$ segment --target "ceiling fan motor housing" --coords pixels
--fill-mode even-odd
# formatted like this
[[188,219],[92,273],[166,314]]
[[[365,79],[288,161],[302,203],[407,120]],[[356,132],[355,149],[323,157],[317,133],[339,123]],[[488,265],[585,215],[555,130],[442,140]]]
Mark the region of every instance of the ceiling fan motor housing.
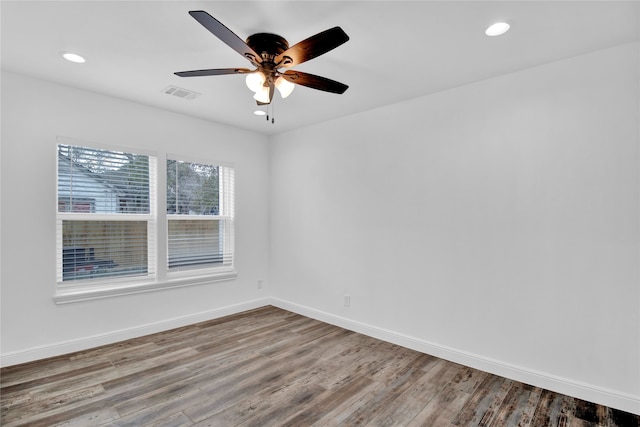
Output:
[[253,49],[256,53],[260,54],[263,62],[274,63],[276,57],[283,52],[286,51],[289,47],[287,40],[278,35],[269,33],[258,33],[247,37],[246,44]]

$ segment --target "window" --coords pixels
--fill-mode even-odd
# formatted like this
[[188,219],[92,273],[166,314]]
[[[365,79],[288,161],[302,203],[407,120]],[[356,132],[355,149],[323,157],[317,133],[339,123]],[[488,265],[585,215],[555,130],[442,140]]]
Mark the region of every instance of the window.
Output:
[[155,277],[155,258],[149,253],[155,250],[155,199],[154,194],[155,158],[145,155],[61,144],[58,147],[58,203],[57,224],[58,246],[57,279],[60,289],[77,287],[79,282],[95,282],[99,280],[120,279],[132,276],[150,278]]
[[233,263],[233,194],[234,176],[233,169],[229,167],[183,161],[169,158],[167,162],[167,204],[166,208],[168,223],[168,272],[191,271],[202,269],[231,267]]
[[[157,162],[158,156],[121,150],[88,147],[65,142],[57,146],[57,275],[56,302],[65,302],[231,279],[236,276],[233,266],[234,240],[234,169],[227,165],[185,161],[172,156],[162,163]],[[156,190],[159,176],[166,177],[166,197],[157,197]],[[166,235],[166,240],[157,237]]]

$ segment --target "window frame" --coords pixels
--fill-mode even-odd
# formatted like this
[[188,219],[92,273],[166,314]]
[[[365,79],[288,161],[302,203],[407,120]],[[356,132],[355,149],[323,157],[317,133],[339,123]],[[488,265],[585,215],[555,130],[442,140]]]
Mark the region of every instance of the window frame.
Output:
[[[54,181],[56,198],[55,203],[56,235],[55,267],[56,272],[54,302],[60,304],[141,293],[188,286],[201,285],[233,280],[238,276],[234,262],[223,267],[168,272],[168,225],[170,215],[166,213],[166,180],[167,174],[166,165],[169,158],[184,161],[228,167],[235,171],[233,164],[228,162],[214,162],[204,159],[187,158],[164,152],[92,142],[64,137],[57,137],[54,145],[55,173]],[[131,213],[113,214],[99,214],[91,212],[59,212],[58,201],[58,181],[59,177],[58,148],[61,144],[66,145],[129,153],[149,156],[150,214]],[[118,277],[95,279],[80,279],[69,281],[62,280],[63,245],[62,232],[62,220],[80,220],[88,217],[92,220],[147,221],[147,259],[149,269],[154,268],[156,273],[140,276]],[[232,249],[235,256],[234,236],[232,233]],[[235,230],[235,220],[231,214],[231,225]]]
[[[224,278],[230,275],[235,277],[236,273],[234,265],[235,251],[235,208],[234,204],[235,190],[235,169],[232,163],[208,160],[202,158],[198,159],[193,157],[171,153],[167,153],[164,160],[165,171],[163,176],[166,180],[168,173],[165,166],[169,160],[180,162],[193,163],[230,169],[231,175],[231,183],[225,183],[223,179],[219,174],[219,204],[230,203],[230,206],[221,206],[218,215],[178,214],[170,214],[165,212],[168,204],[166,200],[166,191],[163,195],[165,196],[164,210],[166,218],[165,223],[167,255],[165,261],[167,280],[197,280],[202,277],[219,277]],[[169,221],[178,221],[180,220],[203,221],[216,221],[220,224],[230,225],[232,229],[230,237],[231,241],[223,240],[223,245],[231,251],[231,260],[225,263],[224,258],[221,266],[213,266],[197,268],[181,269],[170,271],[169,264]],[[223,191],[222,187],[231,186],[230,192],[231,200],[224,202]],[[225,248],[223,254],[228,253]]]

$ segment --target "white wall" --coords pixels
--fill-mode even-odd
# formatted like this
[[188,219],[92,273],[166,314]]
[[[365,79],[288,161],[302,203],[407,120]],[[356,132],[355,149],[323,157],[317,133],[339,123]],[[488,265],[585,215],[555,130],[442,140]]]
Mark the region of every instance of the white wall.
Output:
[[[54,84],[10,73],[2,73],[2,154],[1,158],[2,210],[2,276],[1,334],[3,363],[9,364],[69,351],[196,321],[262,304],[264,290],[257,290],[257,280],[268,280],[268,139],[263,136],[117,99]],[[236,267],[239,277],[231,281],[56,306],[52,298],[55,286],[56,136],[70,137],[82,141],[151,150],[234,163],[236,170]]]
[[[273,295],[294,309],[434,352],[459,361],[640,413],[640,375],[638,49],[637,43],[576,57],[276,136],[271,140],[271,279]],[[343,294],[351,295],[351,308],[343,307]]]
[[[487,370],[640,414],[640,325],[639,256],[638,43],[570,59],[276,136],[269,141],[263,136],[10,73],[2,73],[1,220],[1,306],[2,362],[9,364],[96,345],[265,304],[272,303]],[[137,147],[234,162],[236,167],[237,258],[238,277],[235,281],[61,305],[53,303],[55,272],[55,146],[57,134],[91,142]],[[351,308],[343,307],[343,294],[351,294]],[[258,279],[268,280],[264,289],[257,290]]]

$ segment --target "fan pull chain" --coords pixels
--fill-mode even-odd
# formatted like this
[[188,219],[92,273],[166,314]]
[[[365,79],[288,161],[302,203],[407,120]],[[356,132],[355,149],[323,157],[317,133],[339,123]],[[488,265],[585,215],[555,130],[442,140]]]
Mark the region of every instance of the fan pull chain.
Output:
[[275,123],[275,119],[273,111],[273,102],[272,102],[268,105],[267,110],[266,118],[267,121],[268,123],[271,118],[271,123],[273,124]]

